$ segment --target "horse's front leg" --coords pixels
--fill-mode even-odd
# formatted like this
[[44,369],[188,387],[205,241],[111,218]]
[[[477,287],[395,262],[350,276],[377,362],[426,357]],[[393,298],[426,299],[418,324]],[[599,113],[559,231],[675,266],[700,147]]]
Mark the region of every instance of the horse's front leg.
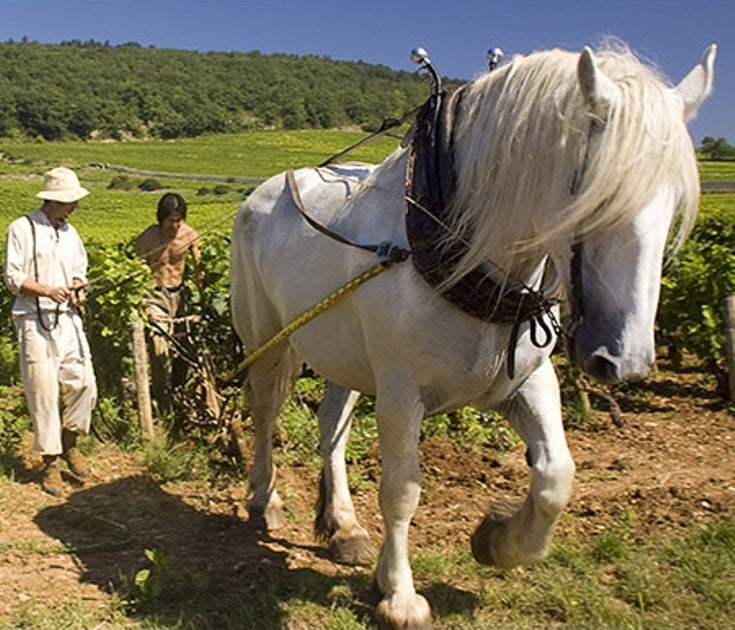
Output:
[[323,459],[323,468],[320,482],[314,529],[317,538],[328,543],[330,553],[337,562],[354,565],[368,565],[374,557],[367,532],[357,521],[349,490],[345,461],[345,453],[352,422],[352,412],[359,397],[359,392],[347,389],[330,382],[327,386],[324,398],[319,407],[320,448]]
[[531,375],[512,398],[503,405],[502,411],[526,444],[528,463],[531,469],[530,489],[526,499],[514,513],[506,508],[491,510],[472,537],[472,551],[478,561],[485,564],[495,564],[505,568],[538,562],[546,557],[553,529],[571,494],[574,472],[574,464],[567,445],[563,429],[558,381],[551,362],[547,361]]
[[379,498],[385,525],[385,533],[376,571],[376,585],[384,596],[376,610],[376,619],[380,627],[399,628],[425,628],[431,626],[431,612],[427,600],[415,591],[408,555],[408,532],[410,523],[419,501],[421,478],[418,449],[419,434],[424,411],[417,392],[410,387],[401,386],[407,382],[395,377],[386,379],[389,384],[382,392],[379,386],[376,402],[376,416],[378,425],[382,464],[382,471]]

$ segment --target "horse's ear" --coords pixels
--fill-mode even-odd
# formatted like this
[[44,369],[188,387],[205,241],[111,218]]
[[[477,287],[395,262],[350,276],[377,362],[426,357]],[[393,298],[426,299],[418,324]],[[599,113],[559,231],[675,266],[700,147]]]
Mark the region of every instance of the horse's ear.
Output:
[[580,86],[584,99],[594,115],[598,116],[601,120],[606,120],[611,106],[616,100],[618,93],[618,89],[610,79],[598,68],[592,50],[586,46],[581,53],[577,67],[577,73]]
[[705,51],[699,64],[693,68],[674,90],[675,94],[682,100],[684,117],[687,122],[694,117],[699,107],[712,90],[714,71],[714,63],[717,51],[717,44],[711,44]]

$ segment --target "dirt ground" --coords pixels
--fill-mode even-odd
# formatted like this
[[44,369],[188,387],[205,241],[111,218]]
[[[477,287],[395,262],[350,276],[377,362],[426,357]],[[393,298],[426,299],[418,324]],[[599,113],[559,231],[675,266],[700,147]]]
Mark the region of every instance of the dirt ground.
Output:
[[[248,525],[245,504],[247,487],[244,481],[213,486],[200,483],[160,483],[145,470],[140,453],[124,453],[112,445],[99,445],[90,459],[95,475],[82,486],[69,480],[67,496],[55,499],[39,490],[40,460],[27,445],[13,481],[0,481],[0,620],[12,620],[21,607],[33,607],[34,602],[63,605],[72,593],[80,598],[87,609],[106,608],[112,583],[117,587],[147,565],[144,549],[156,549],[173,555],[190,570],[222,582],[279,578],[280,573],[307,570],[329,576],[354,570],[332,564],[311,534],[317,471],[304,466],[280,469],[278,488],[289,509],[289,525],[267,541]],[[566,434],[577,466],[575,492],[559,529],[580,540],[591,539],[613,522],[630,516],[634,535],[644,539],[676,535],[693,522],[704,523],[735,514],[735,418],[716,391],[714,380],[691,368],[674,371],[663,363],[645,382],[616,397],[623,414],[618,426],[601,410],[581,427],[569,428]],[[410,532],[411,546],[464,545],[492,501],[521,499],[529,481],[521,444],[505,452],[462,446],[436,437],[422,443],[423,495]],[[382,537],[376,490],[371,488],[354,493],[358,513],[376,545]],[[367,479],[380,478],[377,451],[360,464]]]

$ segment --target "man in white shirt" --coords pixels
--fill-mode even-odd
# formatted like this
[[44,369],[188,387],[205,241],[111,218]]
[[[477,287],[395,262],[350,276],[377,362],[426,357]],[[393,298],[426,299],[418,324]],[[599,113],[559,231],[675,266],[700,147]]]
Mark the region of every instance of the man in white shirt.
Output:
[[[97,387],[90,352],[78,308],[84,299],[83,288],[87,282],[87,255],[78,233],[67,221],[80,199],[90,193],[80,185],[75,172],[59,166],[44,175],[44,190],[36,195],[44,201],[39,209],[16,220],[9,226],[6,237],[5,284],[16,296],[12,311],[13,321],[19,343],[21,375],[34,432],[34,448],[43,458],[42,489],[55,496],[62,496],[64,488],[59,465],[60,456],[65,459],[72,474],[82,479],[89,476],[89,469],[77,446],[77,436],[89,433],[92,412],[97,396]],[[60,412],[59,395],[62,401]]]

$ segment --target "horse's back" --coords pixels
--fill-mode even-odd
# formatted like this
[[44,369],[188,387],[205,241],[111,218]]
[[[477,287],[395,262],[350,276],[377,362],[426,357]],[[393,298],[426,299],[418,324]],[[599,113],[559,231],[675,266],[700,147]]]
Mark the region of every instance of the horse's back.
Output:
[[405,153],[397,151],[379,165],[359,163],[334,165],[316,168],[303,168],[273,176],[257,188],[242,205],[234,221],[232,251],[232,273],[235,278],[258,271],[265,273],[270,269],[278,270],[271,279],[275,282],[282,269],[281,260],[292,259],[293,267],[287,271],[291,273],[307,266],[313,272],[324,264],[331,265],[363,251],[348,244],[375,244],[383,242],[406,241],[403,232],[403,165],[393,168]]
[[322,168],[307,168],[295,170],[289,178],[285,172],[275,175],[258,187],[241,206],[234,223],[231,250],[231,300],[235,327],[248,350],[276,332],[296,314],[314,305],[317,301],[351,279],[350,255],[367,258],[368,254],[344,244],[315,228],[311,221],[350,240],[371,239],[360,234],[360,228],[345,208],[358,197],[364,181],[371,176],[375,167],[371,165],[356,164]]

